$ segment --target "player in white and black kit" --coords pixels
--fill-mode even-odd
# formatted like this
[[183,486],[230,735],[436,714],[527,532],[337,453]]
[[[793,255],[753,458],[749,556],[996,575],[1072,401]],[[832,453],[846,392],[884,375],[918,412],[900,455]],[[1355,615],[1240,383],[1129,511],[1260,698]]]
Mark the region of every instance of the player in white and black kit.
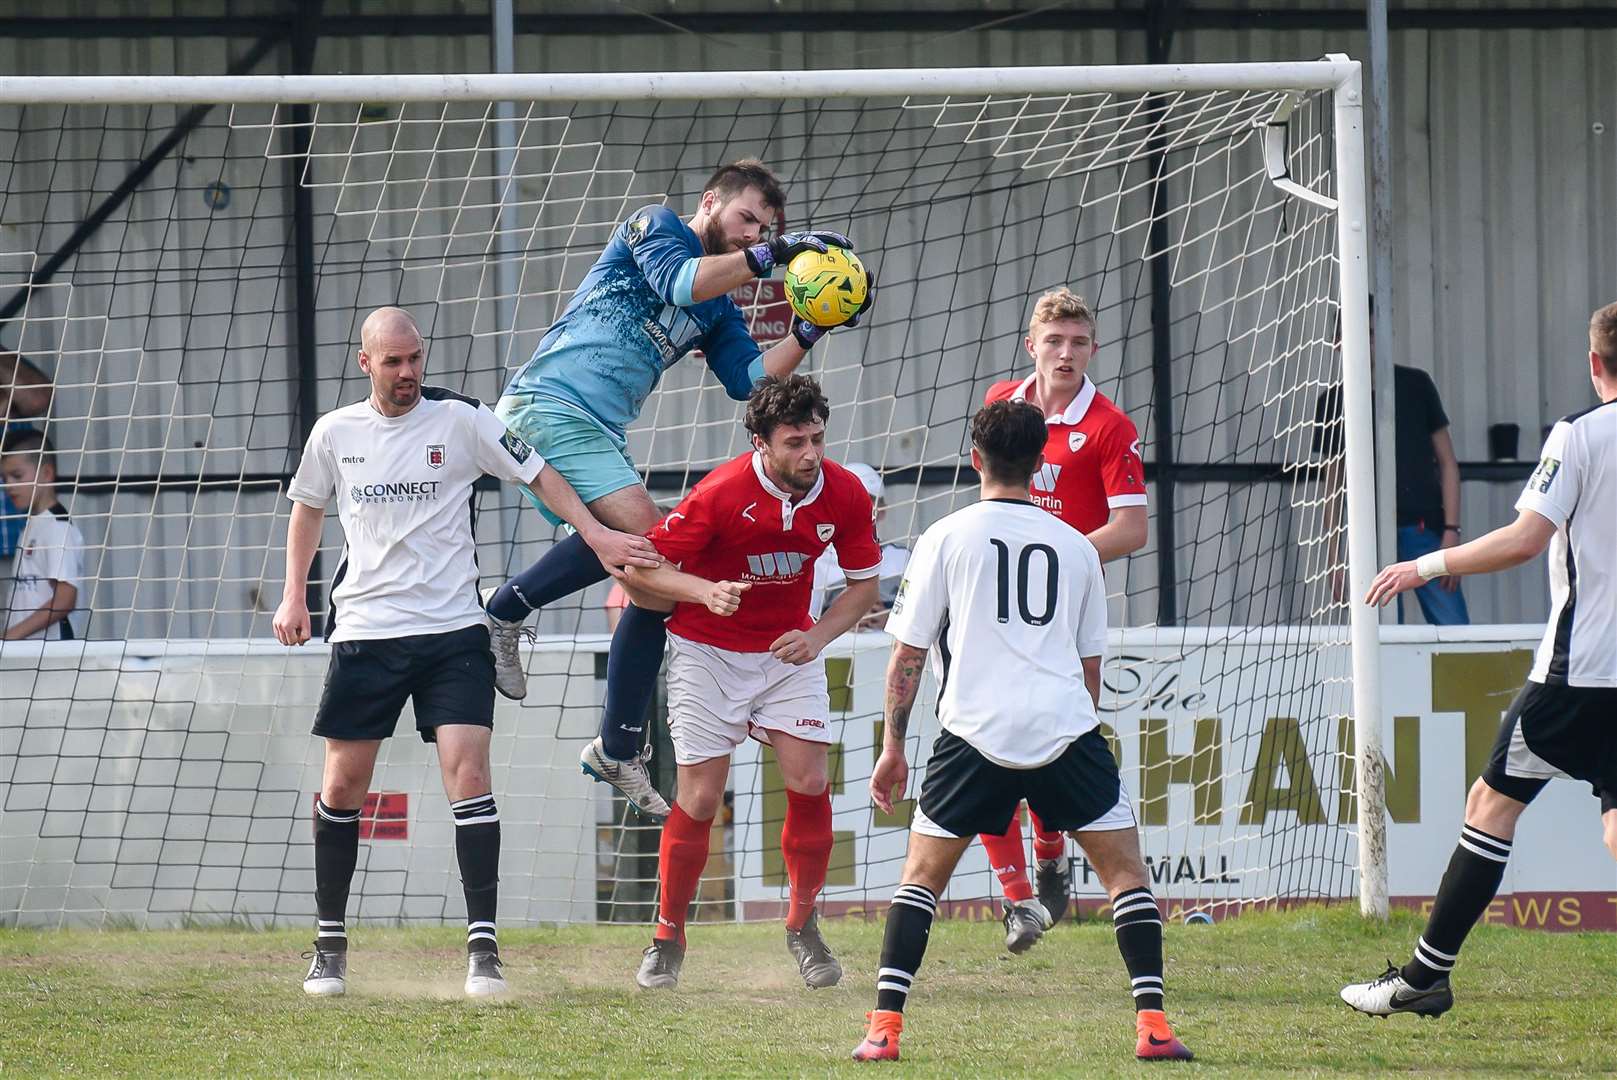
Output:
[[294,503],[289,524],[285,594],[274,618],[275,635],[285,645],[303,644],[311,634],[305,595],[309,569],[323,529],[324,511],[335,500],[347,543],[333,581],[327,635],[333,650],[313,730],[326,741],[323,781],[313,820],[318,934],[304,989],[314,995],[342,994],[346,987],[345,909],[358,851],[360,814],[382,740],[392,735],[405,703],[411,699],[421,739],[436,743],[445,787],[456,823],[456,848],[468,912],[468,995],[485,996],[504,990],[495,929],[500,830],[490,779],[489,752],[494,696],[494,664],[478,590],[471,508],[473,485],[484,473],[525,485],[583,534],[606,565],[659,566],[660,558],[644,539],[607,530],[594,520],[567,482],[477,400],[421,384],[425,348],[414,321],[399,308],[380,308],[364,320],[358,362],[372,385],[369,399],[333,411],[316,422],[287,495]]
[[1085,536],[1031,502],[1029,482],[1042,461],[1048,436],[1044,413],[1029,403],[1005,400],[985,406],[972,421],[972,465],[980,472],[982,501],[933,524],[917,542],[886,629],[895,638],[887,674],[883,749],[870,778],[873,802],[889,813],[908,781],[904,739],[927,653],[934,649],[940,726],[913,821],[906,864],[888,913],[869,1033],[853,1054],[860,1061],[897,1059],[904,1006],[924,953],[938,898],[974,835],[1004,832],[1024,799],[1047,826],[1078,838],[1111,898],[1114,924],[1136,1007],[1137,1057],[1189,1059],[1190,1053],[1174,1035],[1163,1012],[1162,919],[1142,860],[1131,801],[1109,747],[1099,731],[1096,709],[1106,634],[1104,581],[1096,548]]
[[1490,904],[1502,881],[1518,818],[1552,777],[1567,777],[1589,782],[1600,803],[1605,845],[1617,859],[1617,542],[1617,302],[1596,310],[1589,325],[1589,376],[1601,404],[1560,420],[1548,434],[1538,466],[1516,503],[1517,520],[1473,541],[1382,569],[1365,599],[1380,606],[1436,577],[1493,572],[1523,564],[1548,548],[1551,613],[1526,684],[1506,712],[1488,764],[1469,792],[1460,838],[1443,877],[1426,926],[1408,963],[1371,981],[1344,987],[1340,997],[1358,1011],[1383,1016],[1404,1011],[1434,1017],[1453,1007],[1449,976],[1468,932]]

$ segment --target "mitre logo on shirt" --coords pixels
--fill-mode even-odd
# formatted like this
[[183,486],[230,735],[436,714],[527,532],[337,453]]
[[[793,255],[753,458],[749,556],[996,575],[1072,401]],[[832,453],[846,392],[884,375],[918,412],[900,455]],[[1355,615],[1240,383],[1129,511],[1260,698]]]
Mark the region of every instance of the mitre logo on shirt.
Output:
[[438,500],[441,481],[408,481],[400,482],[351,485],[350,495],[355,503],[370,505],[388,503],[428,502]]
[[444,463],[444,457],[445,447],[441,444],[434,444],[427,447],[427,463],[430,468],[435,469],[441,469]]
[[782,580],[795,578],[801,573],[807,561],[807,556],[799,552],[774,552],[765,554],[746,556],[748,571],[743,578],[749,580]]

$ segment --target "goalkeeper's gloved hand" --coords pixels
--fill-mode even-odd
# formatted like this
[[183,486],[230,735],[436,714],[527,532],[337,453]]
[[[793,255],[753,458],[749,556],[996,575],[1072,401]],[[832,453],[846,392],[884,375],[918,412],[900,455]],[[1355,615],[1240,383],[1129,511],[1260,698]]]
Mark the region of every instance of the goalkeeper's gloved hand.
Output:
[[[793,323],[793,335],[802,348],[807,350],[831,329],[813,324],[799,317]],[[853,327],[858,325],[861,319],[872,307],[876,296],[876,282],[874,273],[867,271],[868,279],[866,298],[854,315],[837,328]]]
[[792,333],[796,341],[805,350],[809,350],[823,336],[828,332],[828,328],[818,326],[802,318],[796,318],[792,326]]
[[866,297],[853,316],[844,322],[841,327],[854,327],[858,325],[863,317],[873,306],[877,293],[877,280],[874,271],[867,268],[866,273],[867,280]]
[[853,251],[851,240],[845,236],[835,232],[819,230],[807,232],[782,234],[744,250],[749,266],[757,277],[767,277],[775,266],[788,264],[792,258],[806,251],[825,252],[830,245]]

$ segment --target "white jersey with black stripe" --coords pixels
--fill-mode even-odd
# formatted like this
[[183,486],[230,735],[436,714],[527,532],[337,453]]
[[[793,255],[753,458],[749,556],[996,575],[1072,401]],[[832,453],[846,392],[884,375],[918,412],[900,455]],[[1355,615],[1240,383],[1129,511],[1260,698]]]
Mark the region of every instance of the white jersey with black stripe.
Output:
[[378,414],[368,399],[330,412],[316,422],[287,495],[294,501],[324,510],[335,499],[347,544],[333,580],[327,637],[331,642],[384,639],[449,632],[478,624],[484,617],[478,594],[471,500],[475,482],[486,473],[510,482],[531,483],[544,466],[543,459],[477,400],[425,385],[416,406],[400,417]]
[[1617,399],[1562,419],[1549,432],[1538,464],[1515,507],[1537,513],[1558,527],[1547,554],[1552,608],[1529,678],[1539,683],[1583,687],[1617,687],[1617,403]]

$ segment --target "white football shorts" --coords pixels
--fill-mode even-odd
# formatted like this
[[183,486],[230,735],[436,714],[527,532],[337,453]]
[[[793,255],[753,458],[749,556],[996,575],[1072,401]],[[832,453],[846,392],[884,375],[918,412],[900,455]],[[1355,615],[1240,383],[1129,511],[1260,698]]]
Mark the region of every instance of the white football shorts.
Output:
[[669,634],[670,650],[667,680],[669,725],[677,764],[690,765],[729,754],[749,736],[767,745],[770,731],[779,731],[809,742],[831,743],[829,694],[823,657],[802,666],[786,664],[769,653],[734,652]]

